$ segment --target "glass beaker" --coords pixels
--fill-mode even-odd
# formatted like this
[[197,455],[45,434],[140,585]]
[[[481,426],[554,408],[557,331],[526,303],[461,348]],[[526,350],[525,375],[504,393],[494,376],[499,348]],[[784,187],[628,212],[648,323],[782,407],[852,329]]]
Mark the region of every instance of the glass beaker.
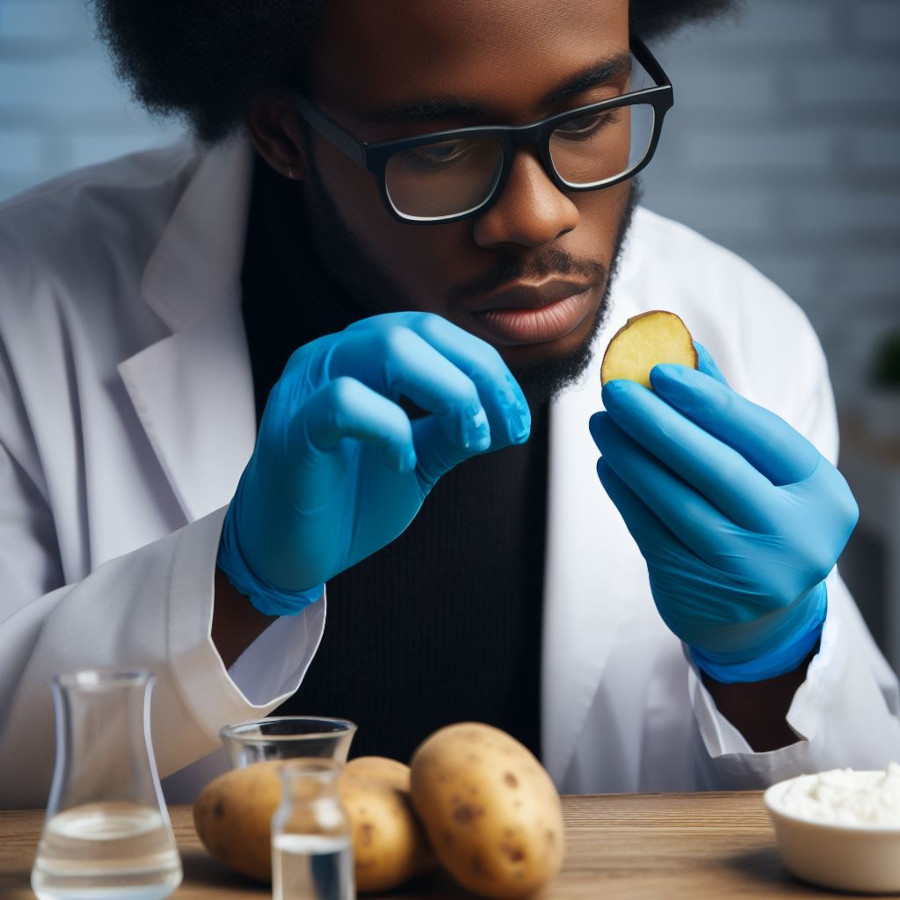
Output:
[[355,724],[345,719],[301,716],[265,717],[224,727],[219,732],[233,768],[241,768],[254,763],[272,759],[311,758],[331,758],[342,764],[346,762],[350,744],[357,729]]
[[344,764],[332,759],[292,759],[282,770],[282,800],[272,819],[271,827],[273,891],[273,900],[352,900],[355,896],[353,846],[351,822],[338,796],[338,778]]
[[182,867],[156,770],[150,735],[150,695],[154,676],[145,670],[83,670],[54,677],[51,683],[56,713],[56,761],[45,821],[31,876],[32,889],[41,900],[159,900],[174,891],[182,880]]

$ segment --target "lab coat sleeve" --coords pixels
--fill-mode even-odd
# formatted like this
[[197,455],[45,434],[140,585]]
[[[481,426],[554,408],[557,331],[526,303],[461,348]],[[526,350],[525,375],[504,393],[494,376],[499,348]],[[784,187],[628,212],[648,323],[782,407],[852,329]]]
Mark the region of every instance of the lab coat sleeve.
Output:
[[[746,789],[763,787],[779,780],[807,772],[846,767],[877,769],[900,758],[900,726],[897,678],[878,649],[836,567],[827,579],[828,610],[818,653],[808,667],[806,678],[794,695],[786,720],[798,737],[797,742],[780,749],[755,754],[742,734],[720,713],[687,654],[690,701],[694,712],[693,749],[695,786],[699,789]],[[774,398],[770,406],[806,435],[832,462],[837,458],[837,427],[832,393],[822,350],[804,319],[798,330],[795,377],[780,382],[797,385],[793,393],[781,391],[791,408],[777,408]]]
[[[251,687],[249,698],[229,676],[210,638],[215,560],[224,512],[223,508],[151,544],[102,565],[80,582],[61,587],[23,604],[0,624],[0,808],[40,807],[46,804],[54,759],[54,714],[48,682],[54,674],[86,666],[119,665],[150,668],[156,675],[151,716],[154,748],[161,777],[175,771],[219,747],[219,727],[267,713],[296,689],[316,649],[324,623],[324,602],[313,604],[294,622],[260,638],[233,668]],[[41,553],[41,529],[46,539],[51,527],[37,505],[17,507],[15,516],[2,517],[0,590],[27,590],[23,573],[30,573],[36,583],[52,577],[56,567],[47,541]],[[272,642],[284,641],[286,630],[295,641],[292,663],[272,670],[264,679],[252,659],[272,650]],[[3,486],[0,490],[8,514],[11,495],[27,501],[29,491],[15,488],[17,469],[7,452],[2,458]]]

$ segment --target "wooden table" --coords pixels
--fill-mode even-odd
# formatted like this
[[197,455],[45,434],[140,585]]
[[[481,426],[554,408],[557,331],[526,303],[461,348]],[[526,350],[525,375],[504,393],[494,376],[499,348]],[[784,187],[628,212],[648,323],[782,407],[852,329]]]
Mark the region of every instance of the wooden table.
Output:
[[[562,873],[539,895],[541,900],[614,900],[621,898],[648,900],[703,900],[707,898],[820,898],[838,895],[794,881],[782,867],[774,845],[774,835],[759,792],[714,792],[691,794],[666,794],[571,796],[563,797],[568,855]],[[190,807],[176,806],[170,811],[184,865],[185,881],[173,896],[184,900],[270,897],[269,889],[233,875],[205,854],[193,829]],[[6,900],[34,898],[29,886],[30,869],[44,816],[40,811],[0,811],[0,896]],[[448,900],[473,896],[453,886],[446,877],[430,876],[390,896],[399,900]]]

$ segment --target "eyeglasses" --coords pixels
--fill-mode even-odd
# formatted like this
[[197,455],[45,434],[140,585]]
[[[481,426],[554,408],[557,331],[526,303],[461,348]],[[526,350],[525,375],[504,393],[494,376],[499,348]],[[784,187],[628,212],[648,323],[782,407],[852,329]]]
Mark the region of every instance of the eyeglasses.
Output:
[[658,62],[639,39],[631,38],[632,57],[653,80],[653,86],[560,113],[524,126],[476,126],[421,135],[405,139],[370,144],[360,140],[300,95],[294,95],[298,113],[319,134],[374,177],[385,205],[399,220],[423,223],[440,223],[471,218],[484,212],[499,196],[509,176],[515,155],[520,149],[534,147],[549,178],[560,191],[589,191],[608,187],[632,177],[649,163],[657,146],[665,114],[674,103],[673,86]]

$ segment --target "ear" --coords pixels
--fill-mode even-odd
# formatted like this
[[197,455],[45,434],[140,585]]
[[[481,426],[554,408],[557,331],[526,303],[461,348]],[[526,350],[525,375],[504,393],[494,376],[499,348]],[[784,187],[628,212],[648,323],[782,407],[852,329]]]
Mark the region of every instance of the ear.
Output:
[[307,172],[305,142],[298,114],[287,96],[283,93],[271,93],[258,96],[249,102],[245,114],[245,122],[256,150],[278,172],[293,180],[302,180]]

